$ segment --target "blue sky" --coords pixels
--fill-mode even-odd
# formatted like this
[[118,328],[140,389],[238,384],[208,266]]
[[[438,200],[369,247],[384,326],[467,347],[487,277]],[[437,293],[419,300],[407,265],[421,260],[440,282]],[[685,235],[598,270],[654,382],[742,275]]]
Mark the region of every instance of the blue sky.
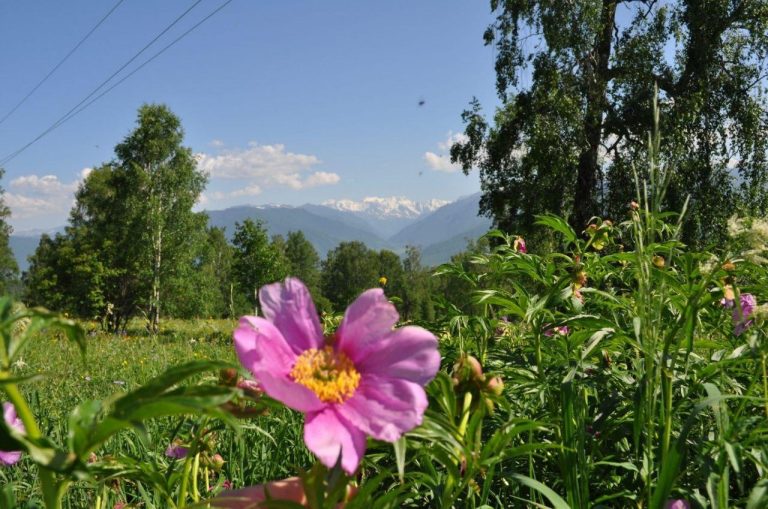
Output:
[[[236,0],[137,74],[5,165],[4,187],[16,230],[63,225],[72,202],[72,193],[87,169],[112,158],[114,146],[134,127],[137,108],[144,102],[164,102],[181,118],[186,131],[186,144],[199,154],[201,165],[211,176],[201,207],[217,209],[237,204],[283,203],[297,205],[335,199],[360,199],[371,196],[404,196],[413,200],[453,199],[479,190],[477,173],[466,176],[449,165],[445,157],[448,137],[462,130],[460,115],[473,95],[489,110],[497,103],[494,90],[493,51],[482,44],[482,33],[492,18],[486,1],[455,0],[363,2],[357,1],[279,1]],[[0,158],[24,145],[76,104],[187,8],[193,0],[126,0],[62,67],[0,127]],[[0,3],[0,44],[2,48],[0,118],[22,98],[117,1],[33,1]],[[150,56],[225,1],[205,0],[126,71]]]

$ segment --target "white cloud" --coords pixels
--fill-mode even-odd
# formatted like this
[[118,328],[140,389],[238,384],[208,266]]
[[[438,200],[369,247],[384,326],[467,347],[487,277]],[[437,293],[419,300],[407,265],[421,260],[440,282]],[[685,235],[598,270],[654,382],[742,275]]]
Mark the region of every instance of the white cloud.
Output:
[[48,196],[55,196],[64,193],[72,193],[79,187],[80,179],[67,184],[60,181],[57,175],[47,175],[40,177],[36,175],[28,175],[13,179],[10,183],[10,187],[16,189],[20,189]]
[[450,159],[450,148],[456,143],[465,143],[469,138],[463,133],[454,133],[449,130],[445,140],[437,143],[440,153],[429,151],[425,152],[423,157],[429,167],[435,171],[448,172],[450,173],[459,171],[462,165],[452,163]]
[[39,176],[34,174],[21,176],[9,181],[9,191],[5,193],[3,197],[6,203],[10,208],[12,213],[11,220],[23,220],[55,215],[66,215],[74,203],[74,193],[82,181],[90,172],[92,168],[84,168],[79,174],[79,178],[70,182],[62,182],[58,176],[52,175]]
[[222,148],[225,144],[222,140],[216,139],[215,139],[210,142],[211,143],[209,144],[215,148]]
[[305,188],[319,186],[337,184],[340,180],[340,176],[335,173],[318,171],[312,174],[306,178],[303,184]]
[[335,173],[311,170],[322,162],[317,156],[290,152],[281,144],[261,145],[256,142],[250,142],[247,148],[228,150],[214,155],[203,153],[197,154],[198,167],[205,172],[213,179],[241,180],[245,182],[242,189],[231,193],[232,196],[256,195],[266,186],[283,186],[297,190],[324,185],[331,185],[340,182],[340,176]]
[[234,197],[247,196],[255,196],[261,194],[262,190],[258,185],[253,184],[246,187],[237,190],[230,193],[230,196]]
[[461,166],[450,162],[450,156],[446,155],[439,155],[429,151],[424,154],[424,158],[430,168],[437,171],[450,172],[455,172],[461,169]]
[[279,183],[280,179],[289,176],[296,175],[321,162],[316,156],[287,152],[283,144],[267,145],[261,145],[252,141],[247,149],[236,149],[212,156],[204,153],[199,155],[199,167],[213,177],[233,179],[257,178],[268,180],[274,179]]

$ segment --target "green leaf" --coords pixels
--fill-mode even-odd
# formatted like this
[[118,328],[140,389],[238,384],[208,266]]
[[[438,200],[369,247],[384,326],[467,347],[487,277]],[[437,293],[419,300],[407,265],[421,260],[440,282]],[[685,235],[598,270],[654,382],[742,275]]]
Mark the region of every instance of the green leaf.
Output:
[[570,507],[565,500],[550,488],[538,481],[529,477],[519,474],[512,474],[511,477],[518,482],[541,493],[545,497],[552,503],[554,509],[570,509]]

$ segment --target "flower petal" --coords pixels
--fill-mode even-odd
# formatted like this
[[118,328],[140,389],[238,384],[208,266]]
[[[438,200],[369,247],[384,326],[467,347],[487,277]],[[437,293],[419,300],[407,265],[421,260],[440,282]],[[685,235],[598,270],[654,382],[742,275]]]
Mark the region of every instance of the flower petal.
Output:
[[358,358],[355,363],[356,369],[363,374],[372,374],[394,379],[404,379],[424,386],[434,378],[440,366],[440,355],[437,348],[437,339],[432,333],[420,327],[414,326],[407,326],[392,331],[380,341],[369,345],[366,349],[358,352]]
[[337,333],[339,339],[338,348],[354,361],[358,360],[358,353],[363,351],[367,347],[392,331],[392,327],[396,324],[399,318],[398,312],[392,303],[387,300],[381,288],[366,290],[348,307]]
[[424,412],[428,405],[426,393],[420,385],[404,380],[389,379],[376,376],[365,376],[355,394],[343,404],[337,407],[337,411],[353,425],[374,438],[389,442],[395,442],[404,433],[421,424]]
[[319,412],[307,415],[304,430],[304,440],[309,450],[315,454],[326,467],[333,468],[341,453],[341,466],[350,475],[356,470],[365,452],[366,446],[366,435],[354,426],[346,419],[337,413],[333,407],[329,407]]
[[14,451],[8,452],[0,451],[0,465],[12,465],[16,463],[20,460],[21,456],[21,451]]
[[298,411],[307,412],[317,411],[325,406],[312,391],[292,380],[289,375],[297,357],[280,332],[273,324],[262,318],[251,316],[241,317],[238,327],[234,332],[235,350],[242,365],[249,370],[267,395]]
[[307,503],[306,497],[301,479],[297,477],[293,477],[284,480],[274,481],[268,483],[236,490],[228,491],[224,492],[211,501],[214,508],[225,509],[252,509],[261,507],[260,503],[266,501],[266,492],[268,492],[272,500],[291,501],[303,505]]
[[323,344],[323,335],[316,310],[310,294],[305,285],[298,278],[287,278],[283,283],[276,283],[263,286],[259,292],[259,299],[264,316],[280,330],[287,342],[296,354],[312,348],[321,348]]

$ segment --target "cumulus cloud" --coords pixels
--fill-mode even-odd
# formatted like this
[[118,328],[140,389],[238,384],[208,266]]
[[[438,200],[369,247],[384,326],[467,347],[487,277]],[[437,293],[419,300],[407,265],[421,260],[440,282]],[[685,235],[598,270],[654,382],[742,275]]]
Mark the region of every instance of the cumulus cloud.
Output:
[[80,180],[77,180],[70,183],[64,183],[60,181],[58,176],[52,175],[46,175],[41,177],[36,175],[28,175],[13,179],[10,183],[11,188],[34,192],[48,196],[55,196],[64,193],[73,193],[78,187]]
[[425,152],[423,157],[429,167],[435,171],[448,172],[456,172],[461,169],[461,165],[452,163],[449,154],[451,146],[457,143],[463,143],[468,141],[468,137],[462,133],[454,133],[449,130],[445,140],[437,143],[439,153],[429,151]]
[[215,154],[197,153],[198,167],[214,179],[240,180],[245,182],[242,189],[232,192],[232,196],[256,195],[266,186],[283,186],[297,190],[324,185],[331,185],[340,182],[340,176],[335,173],[320,171],[313,171],[314,167],[321,164],[321,160],[313,155],[289,152],[283,144],[262,145],[256,142],[250,142],[247,148],[227,150]]
[[90,172],[91,168],[84,168],[80,173],[80,178],[70,182],[62,182],[58,176],[52,175],[45,175],[41,176],[34,174],[17,177],[9,182],[9,191],[4,194],[4,200],[11,210],[12,214],[12,220],[22,220],[59,214],[65,215],[73,205],[73,195],[82,181]]

